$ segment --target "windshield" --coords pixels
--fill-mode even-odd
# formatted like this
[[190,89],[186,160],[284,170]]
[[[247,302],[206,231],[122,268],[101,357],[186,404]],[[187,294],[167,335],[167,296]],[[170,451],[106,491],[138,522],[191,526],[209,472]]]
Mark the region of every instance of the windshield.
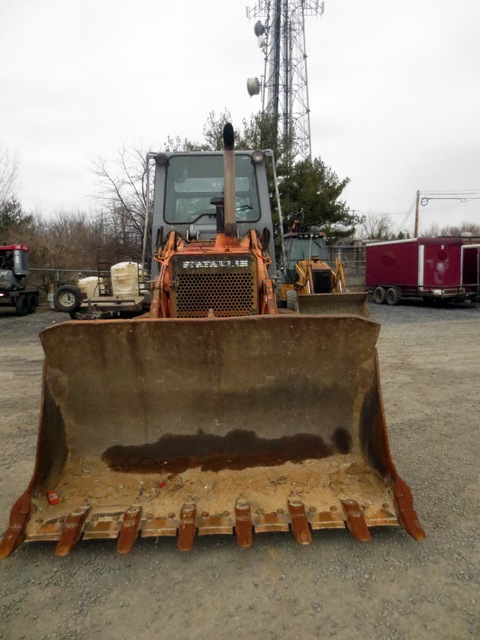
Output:
[[319,258],[324,261],[329,262],[329,257],[326,249],[324,237],[311,238],[307,237],[303,238],[294,237],[296,238],[285,238],[287,258],[289,262],[291,261],[295,262],[306,259],[315,258]]
[[[203,216],[215,215],[215,205],[210,203],[212,198],[224,195],[223,156],[197,155],[199,156],[174,156],[170,158],[167,170],[165,209],[165,221],[172,223],[190,223],[194,222]],[[235,160],[236,178],[235,182],[236,194],[236,218],[238,222],[249,221],[257,221],[260,217],[260,212],[254,166],[249,155],[236,155]]]

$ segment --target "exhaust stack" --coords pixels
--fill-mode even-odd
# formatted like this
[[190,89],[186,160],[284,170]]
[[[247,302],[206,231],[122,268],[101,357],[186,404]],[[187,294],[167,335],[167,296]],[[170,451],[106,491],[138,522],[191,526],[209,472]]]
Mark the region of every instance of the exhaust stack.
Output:
[[224,231],[227,238],[237,239],[237,234],[235,200],[235,165],[234,142],[234,131],[231,123],[226,123],[223,130],[224,154]]

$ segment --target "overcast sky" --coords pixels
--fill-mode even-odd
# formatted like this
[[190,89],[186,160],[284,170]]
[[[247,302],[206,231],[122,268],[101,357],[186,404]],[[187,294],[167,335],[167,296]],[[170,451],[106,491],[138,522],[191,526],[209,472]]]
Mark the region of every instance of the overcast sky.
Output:
[[[138,145],[158,151],[169,134],[199,140],[209,112],[229,108],[235,125],[261,108],[260,97],[249,98],[245,79],[263,73],[263,59],[246,12],[247,0],[0,0],[0,145],[20,159],[19,196],[25,207],[47,214],[62,210],[92,210],[96,203],[89,197],[97,191],[91,163],[98,156],[114,159],[122,146]],[[470,0],[326,0],[324,17],[308,17],[306,30],[313,156],[319,156],[342,178],[352,179],[344,194],[350,208],[363,213],[389,213],[399,226],[413,206],[416,191],[470,191],[480,198],[480,1]],[[435,223],[480,222],[480,199],[463,203],[453,200],[431,200],[420,212],[421,230]],[[403,225],[413,232],[413,212]]]

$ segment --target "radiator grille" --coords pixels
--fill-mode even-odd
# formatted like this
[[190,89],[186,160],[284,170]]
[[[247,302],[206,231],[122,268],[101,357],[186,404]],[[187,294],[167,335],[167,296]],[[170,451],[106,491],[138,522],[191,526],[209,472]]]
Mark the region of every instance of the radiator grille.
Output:
[[258,299],[255,260],[248,256],[240,256],[241,259],[221,256],[213,260],[205,260],[197,263],[204,266],[198,266],[192,267],[195,261],[175,260],[173,267],[172,305],[175,317],[205,317],[211,309],[216,317],[242,316],[258,314]]

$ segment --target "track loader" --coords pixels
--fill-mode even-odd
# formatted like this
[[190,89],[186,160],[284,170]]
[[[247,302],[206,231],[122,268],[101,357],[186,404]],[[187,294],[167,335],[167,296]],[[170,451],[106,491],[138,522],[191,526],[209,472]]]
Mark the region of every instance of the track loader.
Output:
[[158,271],[149,314],[136,318],[62,323],[40,333],[45,355],[42,404],[35,469],[30,484],[12,508],[9,525],[0,544],[0,558],[8,557],[23,541],[56,541],[56,555],[67,555],[81,539],[115,539],[118,552],[130,552],[138,537],[173,536],[182,552],[191,549],[196,535],[234,534],[240,547],[251,546],[253,533],[291,531],[301,544],[311,543],[313,530],[347,527],[358,540],[369,540],[372,526],[401,526],[417,540],[425,536],[414,510],[411,492],[398,474],[391,459],[379,385],[376,347],[379,324],[360,314],[300,314],[276,308],[271,226],[263,153],[234,152],[232,125],[225,125],[223,154],[155,154],[154,230]]

